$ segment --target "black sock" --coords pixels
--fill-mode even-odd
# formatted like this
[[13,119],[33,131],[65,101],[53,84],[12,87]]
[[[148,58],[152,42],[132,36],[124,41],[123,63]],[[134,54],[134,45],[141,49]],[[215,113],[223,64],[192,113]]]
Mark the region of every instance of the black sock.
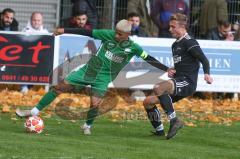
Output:
[[168,95],[163,95],[158,97],[160,102],[161,106],[167,115],[169,115],[175,112],[174,111],[172,100],[170,96]]
[[163,130],[163,126],[161,122],[160,113],[156,106],[152,107],[154,108],[149,109],[145,109],[147,113],[148,117],[148,118],[150,121],[152,125],[156,130],[157,131]]

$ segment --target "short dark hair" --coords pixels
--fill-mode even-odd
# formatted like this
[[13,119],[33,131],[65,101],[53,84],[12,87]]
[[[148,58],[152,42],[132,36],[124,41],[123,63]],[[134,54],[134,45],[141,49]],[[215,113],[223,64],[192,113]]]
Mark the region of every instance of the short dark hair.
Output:
[[2,12],[3,15],[7,13],[11,13],[15,14],[15,11],[13,9],[9,8],[5,8]]
[[222,27],[227,28],[231,26],[231,23],[227,21],[221,20],[219,21],[218,22],[218,26],[224,26]]
[[132,13],[128,13],[127,18],[137,17],[141,17],[140,16],[139,14],[135,12],[130,12]]
[[83,10],[73,10],[72,14],[73,18],[75,16],[87,15],[87,12]]

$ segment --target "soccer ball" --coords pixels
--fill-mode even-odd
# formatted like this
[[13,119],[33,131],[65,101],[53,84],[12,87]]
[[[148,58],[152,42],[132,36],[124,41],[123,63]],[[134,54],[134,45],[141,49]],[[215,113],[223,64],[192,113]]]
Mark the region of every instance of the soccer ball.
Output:
[[27,132],[30,133],[40,133],[42,132],[44,128],[44,124],[42,119],[40,117],[36,116],[32,116],[27,118],[25,123],[24,126],[25,127]]

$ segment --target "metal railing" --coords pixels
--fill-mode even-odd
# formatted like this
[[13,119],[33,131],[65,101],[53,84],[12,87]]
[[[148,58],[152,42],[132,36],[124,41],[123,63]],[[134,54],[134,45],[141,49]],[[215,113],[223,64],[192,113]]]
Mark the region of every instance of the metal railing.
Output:
[[[113,28],[116,22],[117,21],[121,19],[126,18],[127,14],[127,0],[97,0],[97,5],[99,20],[98,27],[101,28]],[[201,5],[203,4],[204,0],[190,0],[190,30],[194,36],[198,38],[199,36],[199,17]],[[229,20],[232,24],[233,23],[240,19],[240,0],[228,0],[228,6]],[[60,18],[66,18],[66,14],[70,16],[71,10],[71,4],[69,0],[62,0],[62,17]]]

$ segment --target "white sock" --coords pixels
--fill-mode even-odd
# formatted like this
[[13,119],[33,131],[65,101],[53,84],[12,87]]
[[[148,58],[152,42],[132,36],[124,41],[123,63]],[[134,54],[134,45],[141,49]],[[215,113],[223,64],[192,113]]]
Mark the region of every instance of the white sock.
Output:
[[31,110],[31,115],[36,116],[38,115],[40,111],[35,107]]
[[164,130],[164,127],[162,123],[161,125],[159,125],[156,129],[156,131],[160,131]]
[[168,116],[169,120],[176,118],[176,114],[175,111],[169,115]]
[[91,127],[91,125],[89,125],[86,123],[84,123],[84,127],[92,128]]

